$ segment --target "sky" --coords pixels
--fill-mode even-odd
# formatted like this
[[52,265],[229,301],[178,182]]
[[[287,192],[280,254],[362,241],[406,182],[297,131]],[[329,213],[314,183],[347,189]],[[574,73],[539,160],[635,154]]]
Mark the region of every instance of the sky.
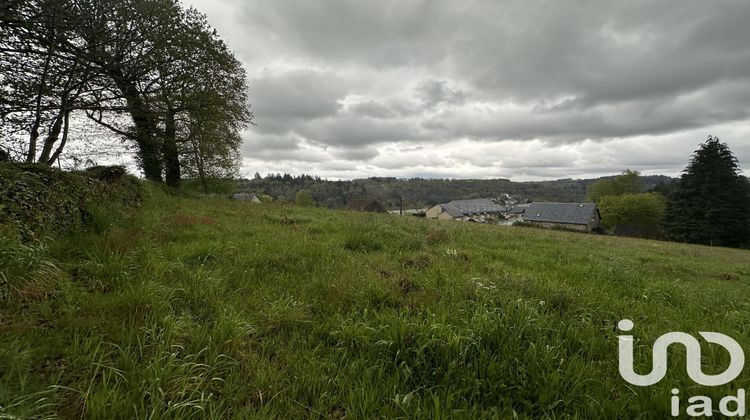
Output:
[[247,69],[252,107],[257,125],[244,132],[242,173],[308,173],[331,179],[348,179],[374,176],[462,178],[507,178],[518,181],[603,176],[631,168],[647,174],[679,175],[695,148],[711,134],[725,140],[750,175],[750,2],[743,0],[581,1],[383,0],[192,0],[184,2],[203,12]]

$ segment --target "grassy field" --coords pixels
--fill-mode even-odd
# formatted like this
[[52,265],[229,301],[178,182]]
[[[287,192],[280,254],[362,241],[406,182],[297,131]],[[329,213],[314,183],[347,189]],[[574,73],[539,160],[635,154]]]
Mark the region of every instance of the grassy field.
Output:
[[[510,417],[661,418],[668,416],[670,389],[677,386],[685,395],[701,394],[719,397],[750,385],[744,374],[731,385],[710,389],[694,385],[685,373],[684,350],[673,352],[667,378],[648,389],[629,386],[618,376],[616,322],[623,318],[634,319],[640,371],[649,371],[652,340],[669,331],[718,331],[731,336],[750,350],[750,252],[523,228],[514,228],[276,205],[256,205],[216,199],[176,197],[149,187],[144,209],[126,220],[104,210],[97,212],[85,233],[27,247],[2,238],[0,254],[0,417],[129,418],[217,418]],[[720,350],[704,344],[705,370],[722,371],[728,357]]]

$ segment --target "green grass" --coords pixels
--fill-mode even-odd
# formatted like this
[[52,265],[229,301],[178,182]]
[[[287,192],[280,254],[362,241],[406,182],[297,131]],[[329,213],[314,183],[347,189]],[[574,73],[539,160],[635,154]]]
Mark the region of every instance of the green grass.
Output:
[[[132,219],[116,221],[107,211],[93,212],[93,225],[83,233],[41,244],[21,245],[9,239],[0,243],[0,418],[141,418],[496,417],[664,418],[669,412],[669,389],[718,397],[750,384],[744,375],[727,387],[703,388],[693,384],[684,372],[684,350],[672,353],[668,377],[648,389],[629,386],[617,374],[617,320],[633,318],[641,371],[647,370],[652,340],[669,331],[716,331],[728,334],[750,350],[750,252],[533,229],[432,221],[413,218],[171,196],[149,187],[145,206]],[[704,345],[705,370],[722,371],[728,356]]]

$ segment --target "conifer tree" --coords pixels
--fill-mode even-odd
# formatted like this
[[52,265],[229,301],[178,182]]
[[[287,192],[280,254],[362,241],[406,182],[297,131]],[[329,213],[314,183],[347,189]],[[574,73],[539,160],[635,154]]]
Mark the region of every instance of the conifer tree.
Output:
[[726,144],[721,142],[717,137],[711,136],[695,152],[668,200],[665,221],[665,227],[669,236],[672,240],[709,245],[738,247],[750,245],[750,183],[741,174],[739,163]]

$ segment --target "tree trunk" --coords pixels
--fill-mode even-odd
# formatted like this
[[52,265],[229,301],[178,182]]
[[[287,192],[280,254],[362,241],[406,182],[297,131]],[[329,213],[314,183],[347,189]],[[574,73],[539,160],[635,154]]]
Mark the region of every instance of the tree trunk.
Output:
[[148,108],[137,89],[136,85],[132,82],[127,80],[120,74],[114,73],[111,76],[124,96],[135,127],[135,140],[139,148],[139,162],[144,173],[145,178],[152,181],[162,182],[162,165],[160,145],[156,134],[157,130],[157,125],[153,114]]
[[61,132],[64,120],[68,112],[64,101],[63,104],[57,116],[56,116],[52,127],[44,142],[42,151],[38,161],[42,163],[50,165],[49,161],[53,146],[56,143]]
[[[79,74],[77,71],[79,64],[79,57],[69,71],[68,79],[65,84],[65,89],[60,96],[60,109],[56,116],[52,127],[44,142],[42,152],[38,161],[43,164],[52,165],[56,158],[51,156],[53,148],[59,137],[64,124],[64,131],[62,143],[55,152],[55,156],[59,156],[66,141],[69,127],[69,116],[74,107],[75,102],[85,86],[85,82],[88,76],[88,69]],[[80,75],[83,81],[78,82],[77,88],[71,88],[70,84],[75,82],[75,75]]]
[[34,163],[36,156],[37,143],[39,135],[39,130],[41,123],[42,114],[41,105],[44,89],[47,82],[47,78],[49,71],[50,64],[52,56],[52,51],[50,50],[47,54],[43,72],[40,78],[38,90],[35,100],[35,115],[30,134],[29,147],[26,158],[26,163]]
[[57,159],[58,165],[60,165],[59,158],[62,152],[67,141],[69,129],[69,122],[70,110],[67,110],[64,115],[64,124],[62,138],[56,150],[49,160],[45,164],[52,166]]
[[179,157],[176,136],[175,111],[169,110],[166,115],[163,151],[164,164],[165,168],[165,179],[168,186],[177,187],[180,185],[181,178]]
[[205,173],[203,160],[201,157],[197,142],[195,139],[192,139],[191,142],[193,149],[194,156],[195,160],[195,164],[198,171],[199,178],[205,194],[208,194],[209,192],[207,181]]

